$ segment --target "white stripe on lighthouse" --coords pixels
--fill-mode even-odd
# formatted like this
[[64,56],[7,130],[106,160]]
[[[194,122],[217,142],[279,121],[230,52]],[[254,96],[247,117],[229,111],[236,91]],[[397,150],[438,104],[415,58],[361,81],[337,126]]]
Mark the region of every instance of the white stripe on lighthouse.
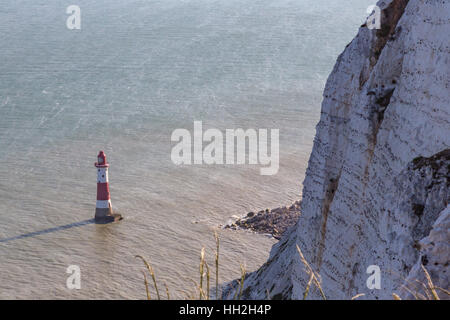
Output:
[[107,168],[98,168],[98,173],[97,182],[100,183],[108,183],[109,181],[108,177],[108,173]]
[[111,200],[97,200],[96,204],[96,208],[102,209],[106,209],[110,207],[112,207],[111,204]]

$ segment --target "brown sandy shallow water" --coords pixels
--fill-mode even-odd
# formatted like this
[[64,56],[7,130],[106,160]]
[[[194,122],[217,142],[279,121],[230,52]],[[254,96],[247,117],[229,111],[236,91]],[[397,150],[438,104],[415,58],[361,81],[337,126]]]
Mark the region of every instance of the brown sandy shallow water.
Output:
[[[59,0],[38,0],[26,3],[14,1],[3,3],[0,12],[0,32],[3,36],[0,48],[0,207],[0,299],[145,299],[141,262],[134,255],[142,255],[152,263],[161,285],[166,282],[174,298],[184,298],[197,274],[200,250],[204,245],[209,264],[213,265],[214,232],[231,217],[295,202],[300,199],[301,187],[319,115],[323,87],[337,55],[353,37],[371,1],[352,0],[343,8],[341,0],[319,1],[200,1],[86,1],[80,4],[84,13],[81,32],[67,31],[65,8]],[[171,133],[177,128],[192,130],[194,120],[202,120],[205,128],[280,128],[280,170],[275,176],[260,176],[259,166],[176,166],[171,161]],[[219,230],[221,241],[221,283],[239,277],[239,263],[245,263],[249,272],[265,263],[275,239],[243,230]],[[112,207],[125,217],[119,223],[103,225],[88,223],[94,216],[96,192],[95,156],[103,149],[108,156]],[[66,286],[68,265],[78,265],[81,270],[81,290],[69,290]]]

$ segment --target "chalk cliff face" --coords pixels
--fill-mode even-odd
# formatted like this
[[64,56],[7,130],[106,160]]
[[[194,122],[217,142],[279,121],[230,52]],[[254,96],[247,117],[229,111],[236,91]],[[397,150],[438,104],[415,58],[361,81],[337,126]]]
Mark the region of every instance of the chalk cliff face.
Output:
[[[390,299],[394,292],[405,298],[412,298],[411,291],[424,289],[419,287],[406,289],[401,285],[426,279],[421,264],[428,270],[435,285],[449,289],[450,231],[449,183],[450,171],[450,0],[389,0],[377,2],[382,11],[381,30],[370,30],[363,25],[355,38],[339,57],[326,85],[323,97],[321,117],[316,129],[316,136],[305,179],[300,219],[272,249],[269,260],[258,270],[247,277],[243,297],[248,299],[265,298],[301,299],[308,279],[296,249],[297,244],[315,271],[321,276],[323,289],[327,298],[348,299],[362,292],[366,298]],[[369,275],[366,271],[369,265],[378,265],[381,271],[381,289],[368,289],[366,282]],[[318,290],[312,290],[307,298],[320,298]]]

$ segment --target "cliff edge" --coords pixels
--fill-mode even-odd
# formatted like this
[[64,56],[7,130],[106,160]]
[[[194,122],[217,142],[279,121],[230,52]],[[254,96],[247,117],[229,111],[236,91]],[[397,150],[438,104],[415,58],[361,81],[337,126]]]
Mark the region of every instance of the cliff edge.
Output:
[[[428,269],[434,285],[449,290],[450,233],[449,181],[450,173],[450,32],[450,1],[428,0],[387,0],[377,2],[382,11],[381,29],[373,31],[362,25],[357,35],[338,58],[324,90],[321,114],[305,178],[300,219],[272,249],[268,261],[258,270],[248,275],[245,284],[243,298],[250,299],[302,299],[308,278],[296,248],[297,244],[314,270],[320,275],[325,296],[334,299],[348,299],[363,292],[368,299],[391,299],[394,292],[405,298],[412,298],[411,292],[420,291],[420,286],[412,288],[407,285],[426,280],[421,265]],[[368,289],[366,282],[369,275],[365,272],[370,265],[380,266],[381,274],[381,289]],[[308,298],[321,298],[317,289],[311,289]]]

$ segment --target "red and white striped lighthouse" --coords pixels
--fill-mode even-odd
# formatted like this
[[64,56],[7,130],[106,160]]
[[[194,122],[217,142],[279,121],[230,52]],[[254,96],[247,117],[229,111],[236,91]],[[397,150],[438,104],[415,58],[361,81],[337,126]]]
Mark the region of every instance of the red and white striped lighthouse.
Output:
[[123,219],[120,214],[114,214],[112,208],[110,197],[109,186],[108,171],[109,165],[107,162],[105,153],[101,150],[98,155],[98,161],[94,164],[97,169],[97,196],[95,216],[95,221],[98,223],[107,223],[119,220]]

